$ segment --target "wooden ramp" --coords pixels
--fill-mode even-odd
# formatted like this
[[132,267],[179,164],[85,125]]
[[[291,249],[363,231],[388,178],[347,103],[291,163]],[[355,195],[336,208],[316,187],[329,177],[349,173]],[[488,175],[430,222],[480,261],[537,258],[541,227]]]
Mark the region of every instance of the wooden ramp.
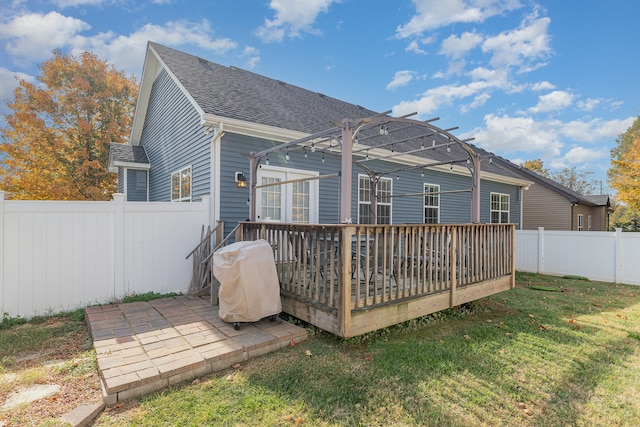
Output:
[[208,300],[195,297],[178,296],[145,302],[138,302],[92,307],[86,308],[86,318],[96,352],[105,403],[109,405],[156,391],[173,384],[226,368],[235,364],[288,346],[292,340],[297,343],[307,339],[306,330],[278,318],[274,323],[267,320],[242,325],[241,330],[235,330],[232,325],[219,319],[217,306],[211,306]]

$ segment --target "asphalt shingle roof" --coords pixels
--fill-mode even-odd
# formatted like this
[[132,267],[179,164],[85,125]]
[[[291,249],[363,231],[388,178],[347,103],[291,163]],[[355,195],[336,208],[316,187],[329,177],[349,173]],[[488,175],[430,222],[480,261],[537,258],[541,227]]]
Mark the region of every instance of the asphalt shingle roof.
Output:
[[[150,41],[149,46],[153,49],[204,112],[213,115],[312,134],[318,133],[339,125],[347,117],[355,120],[379,114],[372,110],[280,81],[234,67],[223,66],[206,60]],[[419,138],[429,134],[429,130],[420,126],[407,126],[402,123],[389,123],[389,135],[380,136],[377,128],[363,129],[359,134],[361,140],[367,140],[364,144],[374,147],[395,140],[403,140],[390,148],[396,152],[414,150],[423,144],[427,146],[433,143],[442,144],[448,141],[443,135],[435,135]],[[450,152],[443,148],[418,152],[413,154],[438,162],[463,162],[469,154],[456,144],[451,144]],[[511,178],[524,179],[513,168],[483,160],[482,170]],[[487,158],[493,155],[469,143],[469,146]]]
[[143,146],[133,146],[128,144],[110,143],[110,162],[121,162],[145,164],[149,164],[149,161]]

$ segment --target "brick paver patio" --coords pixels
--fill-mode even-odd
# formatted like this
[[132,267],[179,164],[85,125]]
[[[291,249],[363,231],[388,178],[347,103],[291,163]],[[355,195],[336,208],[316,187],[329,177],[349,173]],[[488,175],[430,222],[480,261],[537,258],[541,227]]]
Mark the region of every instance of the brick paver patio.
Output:
[[279,319],[274,322],[265,319],[255,323],[243,324],[240,330],[235,330],[232,325],[219,319],[217,306],[211,306],[207,300],[194,297],[179,296],[144,302],[135,302],[86,308],[86,319],[92,336],[102,383],[103,396],[107,405],[149,393],[190,378],[194,378],[287,346],[293,340],[297,343],[306,339],[307,335],[304,329]]

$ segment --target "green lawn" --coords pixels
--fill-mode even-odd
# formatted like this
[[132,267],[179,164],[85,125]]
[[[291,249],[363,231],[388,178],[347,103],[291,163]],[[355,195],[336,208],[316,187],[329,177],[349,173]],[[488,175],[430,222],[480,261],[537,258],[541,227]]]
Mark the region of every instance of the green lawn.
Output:
[[522,273],[517,275],[517,288],[455,310],[451,310],[346,341],[312,329],[308,341],[187,384],[182,384],[101,415],[96,425],[140,425],[144,426],[231,425],[255,426],[278,425],[330,425],[547,426],[563,425],[606,426],[637,425],[640,414],[640,288],[636,287]]

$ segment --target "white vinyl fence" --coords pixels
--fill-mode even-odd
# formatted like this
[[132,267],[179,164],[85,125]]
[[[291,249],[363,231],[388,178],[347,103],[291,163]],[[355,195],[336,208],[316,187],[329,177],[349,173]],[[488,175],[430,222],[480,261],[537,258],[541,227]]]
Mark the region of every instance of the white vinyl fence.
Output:
[[192,273],[192,260],[184,258],[200,241],[202,224],[208,224],[209,204],[206,198],[202,203],[125,202],[122,194],[115,194],[111,202],[51,201],[18,201],[4,200],[4,193],[0,191],[0,315],[29,317],[75,309],[97,303],[105,303],[132,294],[152,292],[187,292]]
[[583,276],[593,280],[629,284],[640,285],[640,233],[624,233],[619,229],[613,232],[548,231],[541,228],[537,230],[516,230],[515,243],[516,270],[555,275],[574,275]]

